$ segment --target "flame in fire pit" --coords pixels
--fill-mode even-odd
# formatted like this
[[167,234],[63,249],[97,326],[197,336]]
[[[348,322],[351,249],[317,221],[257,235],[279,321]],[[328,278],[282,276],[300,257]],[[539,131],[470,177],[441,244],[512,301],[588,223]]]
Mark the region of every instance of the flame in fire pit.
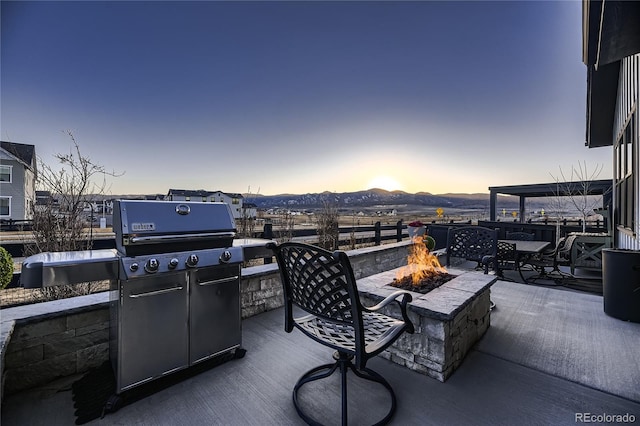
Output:
[[400,269],[396,275],[396,280],[400,280],[407,276],[411,276],[411,281],[414,286],[418,286],[424,280],[433,275],[446,274],[447,269],[440,265],[438,257],[429,252],[421,236],[413,238],[413,244],[409,251],[407,266]]

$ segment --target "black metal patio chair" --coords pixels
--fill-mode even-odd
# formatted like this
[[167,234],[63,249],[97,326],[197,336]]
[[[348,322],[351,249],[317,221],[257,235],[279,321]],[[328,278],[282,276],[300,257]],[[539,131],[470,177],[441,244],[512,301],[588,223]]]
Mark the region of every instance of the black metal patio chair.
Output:
[[[342,410],[342,424],[346,425],[348,420],[347,371],[352,370],[358,377],[379,383],[387,389],[391,398],[391,407],[385,417],[376,424],[386,424],[396,411],[396,397],[390,385],[381,375],[366,367],[367,361],[383,351],[400,337],[403,332],[413,333],[414,328],[407,315],[407,305],[412,299],[410,293],[402,290],[394,292],[375,306],[365,308],[360,301],[353,272],[348,256],[342,251],[331,252],[308,244],[288,242],[278,245],[272,243],[268,247],[274,251],[279,268],[284,291],[285,317],[285,331],[290,332],[296,328],[315,341],[335,350],[334,358],[336,362],[315,367],[303,375],[294,386],[293,403],[300,417],[310,425],[320,424],[302,409],[297,393],[305,383],[330,377],[338,368],[341,376]],[[380,312],[382,308],[394,302],[399,306],[402,319],[393,318]],[[294,306],[305,312],[302,317],[294,317]]]
[[[500,262],[498,256],[498,229],[491,229],[479,226],[465,226],[467,227],[450,228],[447,235],[446,258],[445,266],[451,266],[451,258],[459,258],[477,263],[477,268],[482,268],[487,275],[491,266],[499,277],[501,273]],[[491,310],[496,308],[495,302],[491,301]],[[503,267],[509,259],[505,258]],[[513,252],[515,257],[515,246]]]
[[502,279],[505,279],[504,272],[506,270],[517,270],[522,275],[520,271],[519,259],[516,250],[515,244],[504,241],[497,241],[497,251],[495,265],[495,271],[497,276]]
[[[551,280],[556,285],[562,285],[563,280],[572,276],[562,271],[558,268],[561,266],[570,266],[570,258],[571,246],[575,238],[572,236],[559,238],[557,246],[538,255],[530,256],[526,262],[537,272],[537,275],[529,278],[529,282],[536,282],[541,279]],[[547,268],[552,268],[548,272]]]
[[497,260],[498,238],[498,230],[477,226],[465,226],[467,227],[450,228],[447,235],[446,258],[446,266],[450,267],[452,258],[460,258],[468,261],[477,262],[477,267],[482,267],[485,273],[488,273],[489,267],[493,266],[494,270],[498,270]]

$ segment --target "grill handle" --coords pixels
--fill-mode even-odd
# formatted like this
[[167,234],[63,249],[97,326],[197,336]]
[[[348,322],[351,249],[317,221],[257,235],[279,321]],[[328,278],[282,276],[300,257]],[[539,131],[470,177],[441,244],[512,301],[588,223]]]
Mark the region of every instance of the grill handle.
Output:
[[133,244],[142,243],[155,243],[178,242],[200,240],[198,239],[225,238],[235,238],[235,232],[223,232],[205,233],[193,234],[171,235],[147,236],[132,237],[128,240]]
[[201,282],[197,282],[199,286],[205,286],[219,284],[229,282],[231,282],[236,280],[240,277],[237,275],[233,276],[232,276],[219,279]]
[[179,287],[175,287],[164,289],[149,292],[129,295],[130,298],[136,298],[153,296],[163,294],[169,293],[175,291],[179,291],[183,289],[183,288],[184,287],[180,286]]

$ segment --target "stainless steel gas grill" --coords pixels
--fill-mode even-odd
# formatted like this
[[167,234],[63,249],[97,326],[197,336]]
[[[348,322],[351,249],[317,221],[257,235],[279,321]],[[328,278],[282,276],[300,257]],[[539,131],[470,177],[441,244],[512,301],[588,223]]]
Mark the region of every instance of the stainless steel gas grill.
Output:
[[112,324],[110,354],[116,375],[118,390],[122,391],[225,352],[240,348],[241,343],[240,282],[240,265],[243,260],[242,247],[233,247],[235,224],[229,206],[223,203],[199,203],[132,201],[119,201],[114,208],[114,229],[117,249],[121,256],[119,277],[114,286],[111,299]]
[[101,279],[111,279],[110,357],[116,376],[118,393],[223,353],[234,351],[238,358],[244,354],[241,343],[240,268],[244,258],[242,245],[234,245],[235,225],[229,206],[223,203],[204,203],[117,200],[114,207],[114,229],[117,249],[85,252],[45,253],[27,258],[23,264],[23,283],[34,287]]

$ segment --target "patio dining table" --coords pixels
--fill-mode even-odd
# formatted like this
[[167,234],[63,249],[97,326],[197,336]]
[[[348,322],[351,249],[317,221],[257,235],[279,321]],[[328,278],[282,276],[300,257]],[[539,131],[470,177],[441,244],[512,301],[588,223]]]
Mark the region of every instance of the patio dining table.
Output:
[[516,268],[522,280],[526,283],[527,281],[522,272],[522,266],[526,263],[526,259],[531,256],[542,253],[551,243],[547,241],[539,241],[535,240],[531,241],[521,240],[508,240],[506,239],[501,241],[515,245],[516,257]]

